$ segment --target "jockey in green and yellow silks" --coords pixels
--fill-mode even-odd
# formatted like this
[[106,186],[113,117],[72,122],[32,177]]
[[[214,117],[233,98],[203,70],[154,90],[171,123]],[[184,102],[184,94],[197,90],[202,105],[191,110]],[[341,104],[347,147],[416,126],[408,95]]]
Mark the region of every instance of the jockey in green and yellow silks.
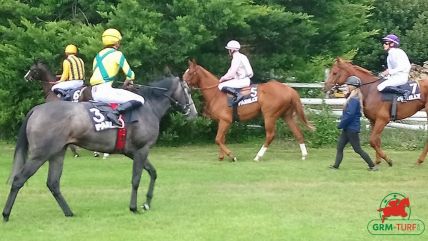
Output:
[[118,50],[122,37],[119,31],[115,29],[108,29],[103,32],[102,39],[104,47],[96,56],[93,63],[93,74],[89,81],[92,86],[92,90],[93,100],[110,103],[124,103],[133,100],[144,104],[144,98],[139,95],[123,89],[112,88],[112,84],[120,69],[123,71],[126,76],[124,87],[131,83],[135,78],[135,74],[131,69],[123,53]]

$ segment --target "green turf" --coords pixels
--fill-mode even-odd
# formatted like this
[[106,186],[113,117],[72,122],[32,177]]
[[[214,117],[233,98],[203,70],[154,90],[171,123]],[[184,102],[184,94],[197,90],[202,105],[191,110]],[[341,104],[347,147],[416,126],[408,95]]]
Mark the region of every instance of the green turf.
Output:
[[[262,162],[251,161],[262,144],[234,144],[229,147],[238,155],[238,163],[218,162],[216,145],[175,147],[159,147],[152,149],[149,158],[157,169],[158,177],[151,211],[133,214],[128,210],[130,194],[131,161],[121,155],[113,155],[107,160],[92,157],[90,152],[82,151],[82,157],[74,159],[68,151],[62,179],[62,191],[75,215],[71,218],[66,218],[46,187],[47,165],[43,166],[19,192],[8,223],[0,223],[0,240],[11,241],[88,240],[222,240],[342,240],[427,240],[428,231],[419,236],[371,236],[367,230],[368,221],[379,217],[377,210],[383,197],[392,192],[400,192],[410,197],[412,216],[428,223],[428,168],[425,164],[416,168],[415,163],[419,151],[402,151],[386,150],[395,162],[392,169],[382,162],[380,172],[368,172],[363,161],[348,147],[340,170],[336,171],[327,168],[334,158],[335,149],[309,149],[309,159],[301,161],[297,144],[276,142],[267,152]],[[3,144],[0,148],[0,205],[3,209],[9,187],[2,182],[7,178],[12,160],[13,146]],[[139,194],[139,206],[144,202],[148,183],[148,175],[144,171]],[[365,148],[372,157],[374,152],[369,148]]]

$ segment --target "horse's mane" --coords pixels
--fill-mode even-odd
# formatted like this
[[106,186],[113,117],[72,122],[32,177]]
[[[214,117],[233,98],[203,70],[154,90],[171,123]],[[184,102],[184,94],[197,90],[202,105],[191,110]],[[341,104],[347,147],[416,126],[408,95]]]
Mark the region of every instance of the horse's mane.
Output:
[[356,69],[368,74],[373,75],[373,72],[362,67],[355,65],[353,65]]
[[352,61],[343,59],[339,59],[338,62],[342,61],[343,62],[348,64],[355,68],[357,70],[370,75],[373,75],[373,72],[357,65],[353,64]]
[[204,71],[202,72],[205,73],[209,76],[207,77],[213,78],[217,80],[219,79],[218,77],[213,74],[212,73],[201,66],[199,65],[197,65],[198,67],[199,68]]
[[178,77],[170,76],[172,77],[165,77],[157,81],[155,81],[151,83],[147,86],[143,86],[143,87],[139,89],[139,94],[146,98],[154,97],[158,97],[162,96],[165,91],[170,89],[172,85],[173,81],[173,80]]

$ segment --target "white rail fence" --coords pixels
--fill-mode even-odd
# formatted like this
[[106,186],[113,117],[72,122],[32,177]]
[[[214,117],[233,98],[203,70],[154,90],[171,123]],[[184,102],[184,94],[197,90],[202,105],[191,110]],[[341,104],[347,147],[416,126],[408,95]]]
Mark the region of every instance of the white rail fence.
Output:
[[[425,111],[419,111],[412,116],[403,120],[395,122],[390,122],[386,127],[397,128],[426,131],[428,130],[427,115]],[[342,98],[328,99],[329,98],[324,99],[316,98],[302,98],[301,100],[303,105],[309,106],[314,105],[320,105],[324,104],[326,105],[333,106],[332,111],[333,115],[339,117],[342,115],[342,111],[341,107],[345,104],[346,99]],[[321,88],[325,85],[322,83],[287,83],[290,87],[297,88]],[[310,107],[306,108],[314,112],[320,111],[321,110],[311,109]],[[407,123],[400,123],[405,122]]]

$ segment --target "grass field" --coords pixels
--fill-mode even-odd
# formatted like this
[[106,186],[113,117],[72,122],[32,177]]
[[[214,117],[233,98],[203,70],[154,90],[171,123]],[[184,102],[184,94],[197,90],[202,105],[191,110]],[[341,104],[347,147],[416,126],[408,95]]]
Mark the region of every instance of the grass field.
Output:
[[[47,165],[43,166],[30,180],[19,193],[8,223],[0,223],[0,240],[10,241],[63,240],[122,240],[126,241],[139,240],[261,240],[342,240],[427,240],[428,231],[419,236],[372,236],[367,231],[368,222],[379,217],[377,210],[382,199],[391,192],[398,192],[409,196],[411,204],[411,217],[420,219],[428,223],[428,168],[427,164],[417,167],[413,165],[420,151],[402,151],[386,150],[395,162],[392,169],[382,162],[380,172],[368,172],[362,160],[348,147],[340,170],[336,171],[327,168],[334,158],[335,149],[309,149],[309,158],[302,162],[297,145],[275,142],[260,164],[252,161],[261,143],[229,145],[238,157],[239,161],[235,163],[217,161],[217,149],[216,145],[153,148],[149,157],[159,173],[151,211],[132,214],[128,209],[130,195],[131,161],[121,155],[113,155],[107,160],[93,158],[90,152],[82,151],[83,156],[75,160],[68,151],[62,179],[62,191],[75,215],[72,219],[65,217],[46,186]],[[10,186],[3,184],[9,174],[14,146],[3,144],[0,148],[0,205],[2,209]],[[139,204],[144,202],[149,176],[144,172],[140,187]],[[369,148],[365,148],[372,157],[374,152]]]

